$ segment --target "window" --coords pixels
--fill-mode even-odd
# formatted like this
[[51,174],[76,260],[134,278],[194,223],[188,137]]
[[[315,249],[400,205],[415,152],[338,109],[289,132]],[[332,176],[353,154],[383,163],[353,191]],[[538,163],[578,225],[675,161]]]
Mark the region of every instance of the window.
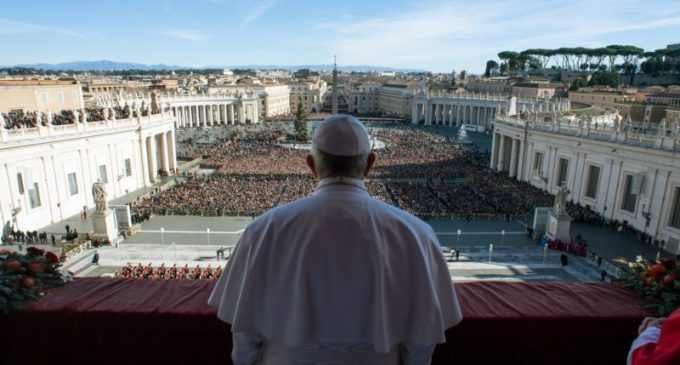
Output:
[[632,175],[626,175],[625,178],[624,193],[621,208],[626,211],[633,213],[635,210],[637,199],[637,193],[634,189],[634,183],[635,177]]
[[24,194],[25,190],[22,173],[17,173],[17,182],[18,186],[19,194],[22,195]]
[[41,201],[39,187],[38,183],[34,183],[32,188],[28,189],[30,207],[33,209],[37,208],[41,206]]
[[77,178],[76,173],[70,173],[66,176],[68,177],[69,191],[70,195],[72,196],[78,194],[78,189]]
[[671,206],[672,207],[670,219],[669,226],[680,229],[680,187],[676,187],[675,190],[673,202]]
[[536,176],[542,176],[543,170],[543,162],[544,154],[541,152],[536,152],[534,159],[533,170],[533,174]]
[[589,165],[588,176],[586,191],[586,197],[593,198],[591,199],[596,199],[598,190],[600,174],[600,167],[592,165]]
[[108,183],[108,178],[107,174],[106,165],[100,165],[99,168],[99,178],[101,182],[105,184]]
[[559,159],[558,167],[557,186],[563,186],[567,183],[568,171],[569,160],[562,158]]

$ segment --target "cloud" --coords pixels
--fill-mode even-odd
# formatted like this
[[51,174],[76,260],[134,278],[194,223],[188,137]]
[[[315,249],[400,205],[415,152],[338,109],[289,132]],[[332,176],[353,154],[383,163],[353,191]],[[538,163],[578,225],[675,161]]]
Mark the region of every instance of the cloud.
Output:
[[253,10],[243,18],[241,22],[241,26],[247,25],[253,22],[263,15],[268,11],[276,4],[277,0],[261,0],[257,2]]
[[207,34],[200,31],[190,30],[185,30],[177,29],[175,30],[161,31],[160,34],[181,40],[192,41],[199,41],[204,40],[210,38],[210,35]]
[[[520,50],[528,48],[550,48],[599,44],[604,45],[612,43],[612,38],[622,38],[618,43],[632,43],[626,40],[631,32],[648,32],[659,29],[680,28],[680,1],[670,5],[666,2],[657,0],[647,0],[649,4],[643,8],[634,0],[550,0],[535,2],[521,1],[425,1],[408,9],[400,9],[398,14],[387,14],[346,22],[331,21],[322,19],[314,28],[325,38],[317,45],[325,48],[328,54],[337,54],[339,63],[352,64],[376,63],[376,59],[389,66],[406,67],[424,67],[439,71],[449,71],[455,66],[479,71],[486,59],[495,58],[497,53],[503,50]],[[657,44],[639,44],[644,48],[653,48]],[[654,39],[668,38],[657,32]]]
[[77,38],[86,38],[85,34],[75,31],[58,27],[48,26],[31,23],[23,22],[0,18],[0,36],[11,36],[31,34],[42,34],[47,33],[67,36]]

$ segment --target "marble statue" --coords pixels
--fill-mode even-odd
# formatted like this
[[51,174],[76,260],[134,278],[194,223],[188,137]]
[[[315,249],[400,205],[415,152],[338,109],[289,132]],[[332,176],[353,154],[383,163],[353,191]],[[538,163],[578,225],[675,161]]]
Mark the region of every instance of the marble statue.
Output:
[[107,194],[105,189],[104,184],[99,181],[93,184],[92,192],[93,196],[93,199],[95,203],[97,213],[101,214],[105,213],[108,209]]
[[562,186],[555,195],[553,210],[554,213],[557,217],[566,213],[566,199],[569,191],[566,186]]
[[[3,242],[7,242],[9,241],[9,237],[12,231],[12,227],[10,221],[8,220],[5,224],[3,228],[2,233],[1,241]],[[0,113],[0,117],[1,119],[2,118],[1,114]],[[0,123],[2,120],[0,119]]]
[[154,93],[156,92],[151,92],[151,114],[157,114],[161,112],[160,107],[159,99],[158,94]]

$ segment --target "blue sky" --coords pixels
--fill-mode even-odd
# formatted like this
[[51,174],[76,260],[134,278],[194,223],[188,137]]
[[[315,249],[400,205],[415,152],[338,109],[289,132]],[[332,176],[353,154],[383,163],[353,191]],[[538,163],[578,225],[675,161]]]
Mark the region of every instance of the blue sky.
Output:
[[251,64],[316,64],[332,62],[333,54],[337,54],[339,64],[363,64],[424,69],[441,72],[455,70],[482,71],[485,61],[503,50],[584,46],[593,47],[617,43],[633,44],[649,50],[665,47],[668,43],[680,43],[680,0],[651,0],[641,1],[619,0],[491,0],[461,1],[349,0],[328,2],[317,0],[44,0],[5,0],[0,8],[0,65],[106,59],[123,62],[160,63],[190,66]]

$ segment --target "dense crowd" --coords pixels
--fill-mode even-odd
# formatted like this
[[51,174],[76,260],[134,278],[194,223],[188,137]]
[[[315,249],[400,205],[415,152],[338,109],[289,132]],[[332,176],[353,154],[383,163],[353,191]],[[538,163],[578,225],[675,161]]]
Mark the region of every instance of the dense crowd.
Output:
[[150,264],[144,266],[140,263],[135,266],[129,263],[120,269],[113,275],[118,278],[134,279],[169,280],[215,280],[219,278],[222,273],[222,268],[219,266],[213,268],[209,265],[205,269],[198,266],[191,268],[187,265],[180,267],[175,266],[167,267],[163,264],[158,267],[154,267]]
[[[370,133],[384,143],[386,147],[378,151],[376,166],[367,181],[367,189],[372,196],[420,216],[461,216],[469,218],[486,217],[491,218],[524,216],[536,206],[552,206],[552,197],[538,189],[488,169],[488,154],[457,144],[452,138],[405,126],[390,128],[373,128]],[[191,176],[183,183],[138,203],[135,207],[137,212],[152,212],[156,214],[191,215],[230,215],[249,216],[259,214],[279,204],[287,203],[308,195],[314,190],[316,183],[309,173],[304,161],[307,151],[282,146],[288,137],[280,130],[263,130],[249,133],[223,135],[209,143],[202,144],[190,139],[183,141],[179,147],[186,158],[202,158],[201,167],[214,169],[216,173],[210,176]]]

